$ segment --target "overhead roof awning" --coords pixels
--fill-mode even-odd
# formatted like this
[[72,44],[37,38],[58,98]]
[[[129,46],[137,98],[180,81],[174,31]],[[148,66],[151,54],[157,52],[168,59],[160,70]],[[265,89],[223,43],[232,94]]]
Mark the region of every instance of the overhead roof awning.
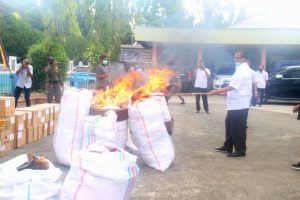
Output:
[[135,40],[141,42],[151,42],[172,43],[187,44],[185,43],[194,44],[214,44],[237,45],[300,45],[300,29],[192,29],[170,28],[160,28],[150,27],[136,26],[135,31]]

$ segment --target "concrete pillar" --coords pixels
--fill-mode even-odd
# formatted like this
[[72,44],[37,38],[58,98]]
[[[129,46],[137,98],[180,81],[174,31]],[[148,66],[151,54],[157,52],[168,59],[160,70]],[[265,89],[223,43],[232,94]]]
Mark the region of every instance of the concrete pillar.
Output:
[[265,46],[261,47],[261,60],[260,64],[265,66],[266,68],[267,51]]
[[196,65],[198,66],[199,61],[203,61],[203,49],[200,45],[198,48],[197,61]]
[[152,67],[157,67],[157,43],[155,42],[153,42],[152,51]]

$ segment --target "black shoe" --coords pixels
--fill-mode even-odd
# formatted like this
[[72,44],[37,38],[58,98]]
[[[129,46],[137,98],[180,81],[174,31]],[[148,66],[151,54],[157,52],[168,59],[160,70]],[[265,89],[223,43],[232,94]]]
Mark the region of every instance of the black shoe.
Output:
[[197,110],[196,113],[199,113],[200,111],[201,110]]
[[185,101],[183,101],[179,104],[185,104]]
[[223,146],[222,147],[218,147],[214,148],[216,150],[223,153],[232,153],[232,150],[229,149]]
[[229,157],[245,157],[246,155],[246,153],[245,152],[235,151],[232,153],[230,153],[226,156]]
[[210,112],[208,111],[204,111],[207,113],[205,114],[210,114]]
[[300,172],[300,162],[297,163],[293,164],[292,163],[292,168],[296,170],[299,170]]

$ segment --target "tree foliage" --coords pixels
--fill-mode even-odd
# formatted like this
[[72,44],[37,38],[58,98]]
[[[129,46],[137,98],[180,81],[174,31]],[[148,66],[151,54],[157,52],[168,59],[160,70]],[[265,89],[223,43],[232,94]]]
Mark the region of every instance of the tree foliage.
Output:
[[13,56],[21,57],[26,56],[27,53],[30,46],[41,41],[43,38],[43,33],[40,31],[34,28],[31,24],[24,20],[23,20],[22,16],[21,16],[16,13],[6,13],[1,16],[0,17],[0,33],[1,39],[5,47],[5,49],[8,55]]
[[64,47],[50,38],[46,38],[48,39],[43,40],[43,42],[32,46],[31,47],[29,51],[28,56],[30,59],[31,65],[34,67],[33,84],[32,86],[33,90],[44,90],[45,86],[45,73],[44,69],[47,64],[47,59],[50,55],[54,57],[59,63],[60,69],[61,69],[63,74],[67,71],[68,61],[67,55],[66,55]]
[[128,5],[126,0],[79,0],[79,8],[82,10],[78,11],[80,14],[79,22],[80,20],[80,27],[85,27],[84,33],[89,39],[90,44],[86,52],[85,51],[85,56],[93,65],[97,64],[99,55],[103,54],[107,54],[112,61],[117,60],[120,53],[122,40],[123,41],[129,42],[131,40],[125,37],[131,34],[127,33],[130,32],[129,21],[130,18],[128,10]]
[[183,6],[182,0],[134,0],[133,2],[132,9],[136,24],[141,25],[160,27],[192,27],[193,25],[194,17],[190,15],[186,11]]
[[234,10],[233,3],[231,2],[226,5],[222,5],[220,0],[199,0],[201,1],[197,1],[197,8],[199,16],[201,19],[201,21],[197,26],[204,28],[224,28],[231,24],[233,20],[233,14],[234,16],[233,8]]

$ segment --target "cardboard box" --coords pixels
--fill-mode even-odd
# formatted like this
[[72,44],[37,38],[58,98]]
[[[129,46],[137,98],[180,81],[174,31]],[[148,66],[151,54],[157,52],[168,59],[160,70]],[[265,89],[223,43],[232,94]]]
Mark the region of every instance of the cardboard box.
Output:
[[8,131],[4,131],[0,133],[0,157],[4,156],[8,154],[10,150],[10,145],[8,136],[9,132]]
[[53,132],[55,133],[55,132],[57,128],[58,120],[54,120]]
[[30,127],[26,128],[26,143],[28,144],[33,142],[34,140],[34,138],[33,127]]
[[10,119],[11,126],[10,130],[11,132],[15,132],[15,115],[9,117]]
[[12,150],[16,148],[17,146],[17,141],[15,137],[15,133],[13,132],[9,132],[8,137],[9,142],[10,146],[10,150]]
[[26,130],[22,130],[17,132],[16,132],[15,136],[17,141],[17,147],[21,147],[25,145],[26,143]]
[[38,126],[34,126],[33,129],[33,141],[36,141],[38,138]]
[[50,135],[54,133],[54,121],[49,121],[48,124],[49,122],[48,127],[48,135]]
[[33,115],[31,111],[27,110],[21,110],[23,109],[19,110],[17,107],[16,112],[19,112],[24,113],[25,117],[24,124],[25,127],[27,128],[32,126],[32,115]]
[[15,111],[15,132],[23,131],[24,130],[25,114],[24,112],[19,111]]
[[56,120],[59,118],[60,104],[54,104],[54,112],[53,119]]
[[37,110],[33,107],[27,107],[25,108],[19,108],[16,110],[21,111],[30,111],[32,114],[32,126],[37,126],[39,122],[38,115],[38,110]]
[[0,142],[0,157],[2,157],[8,155],[10,151],[10,144],[8,140]]
[[43,138],[44,124],[39,124],[38,127],[37,139],[40,140]]
[[48,123],[45,123],[44,125],[43,138],[47,137],[48,133]]
[[0,117],[8,117],[13,115],[15,110],[15,98],[13,97],[5,97],[1,96],[0,99]]
[[8,131],[12,128],[11,127],[10,117],[5,117],[7,118],[0,118],[0,132],[4,131]]
[[4,131],[0,132],[0,142],[3,141],[5,141],[6,140],[8,135],[8,131]]
[[35,106],[37,107],[41,107],[39,108],[45,109],[45,122],[49,122],[51,118],[52,121],[53,119],[54,105],[52,104],[47,103],[43,104],[39,104]]
[[46,122],[45,117],[45,109],[38,107],[31,107],[34,109],[38,112],[38,125],[42,123],[45,123]]

